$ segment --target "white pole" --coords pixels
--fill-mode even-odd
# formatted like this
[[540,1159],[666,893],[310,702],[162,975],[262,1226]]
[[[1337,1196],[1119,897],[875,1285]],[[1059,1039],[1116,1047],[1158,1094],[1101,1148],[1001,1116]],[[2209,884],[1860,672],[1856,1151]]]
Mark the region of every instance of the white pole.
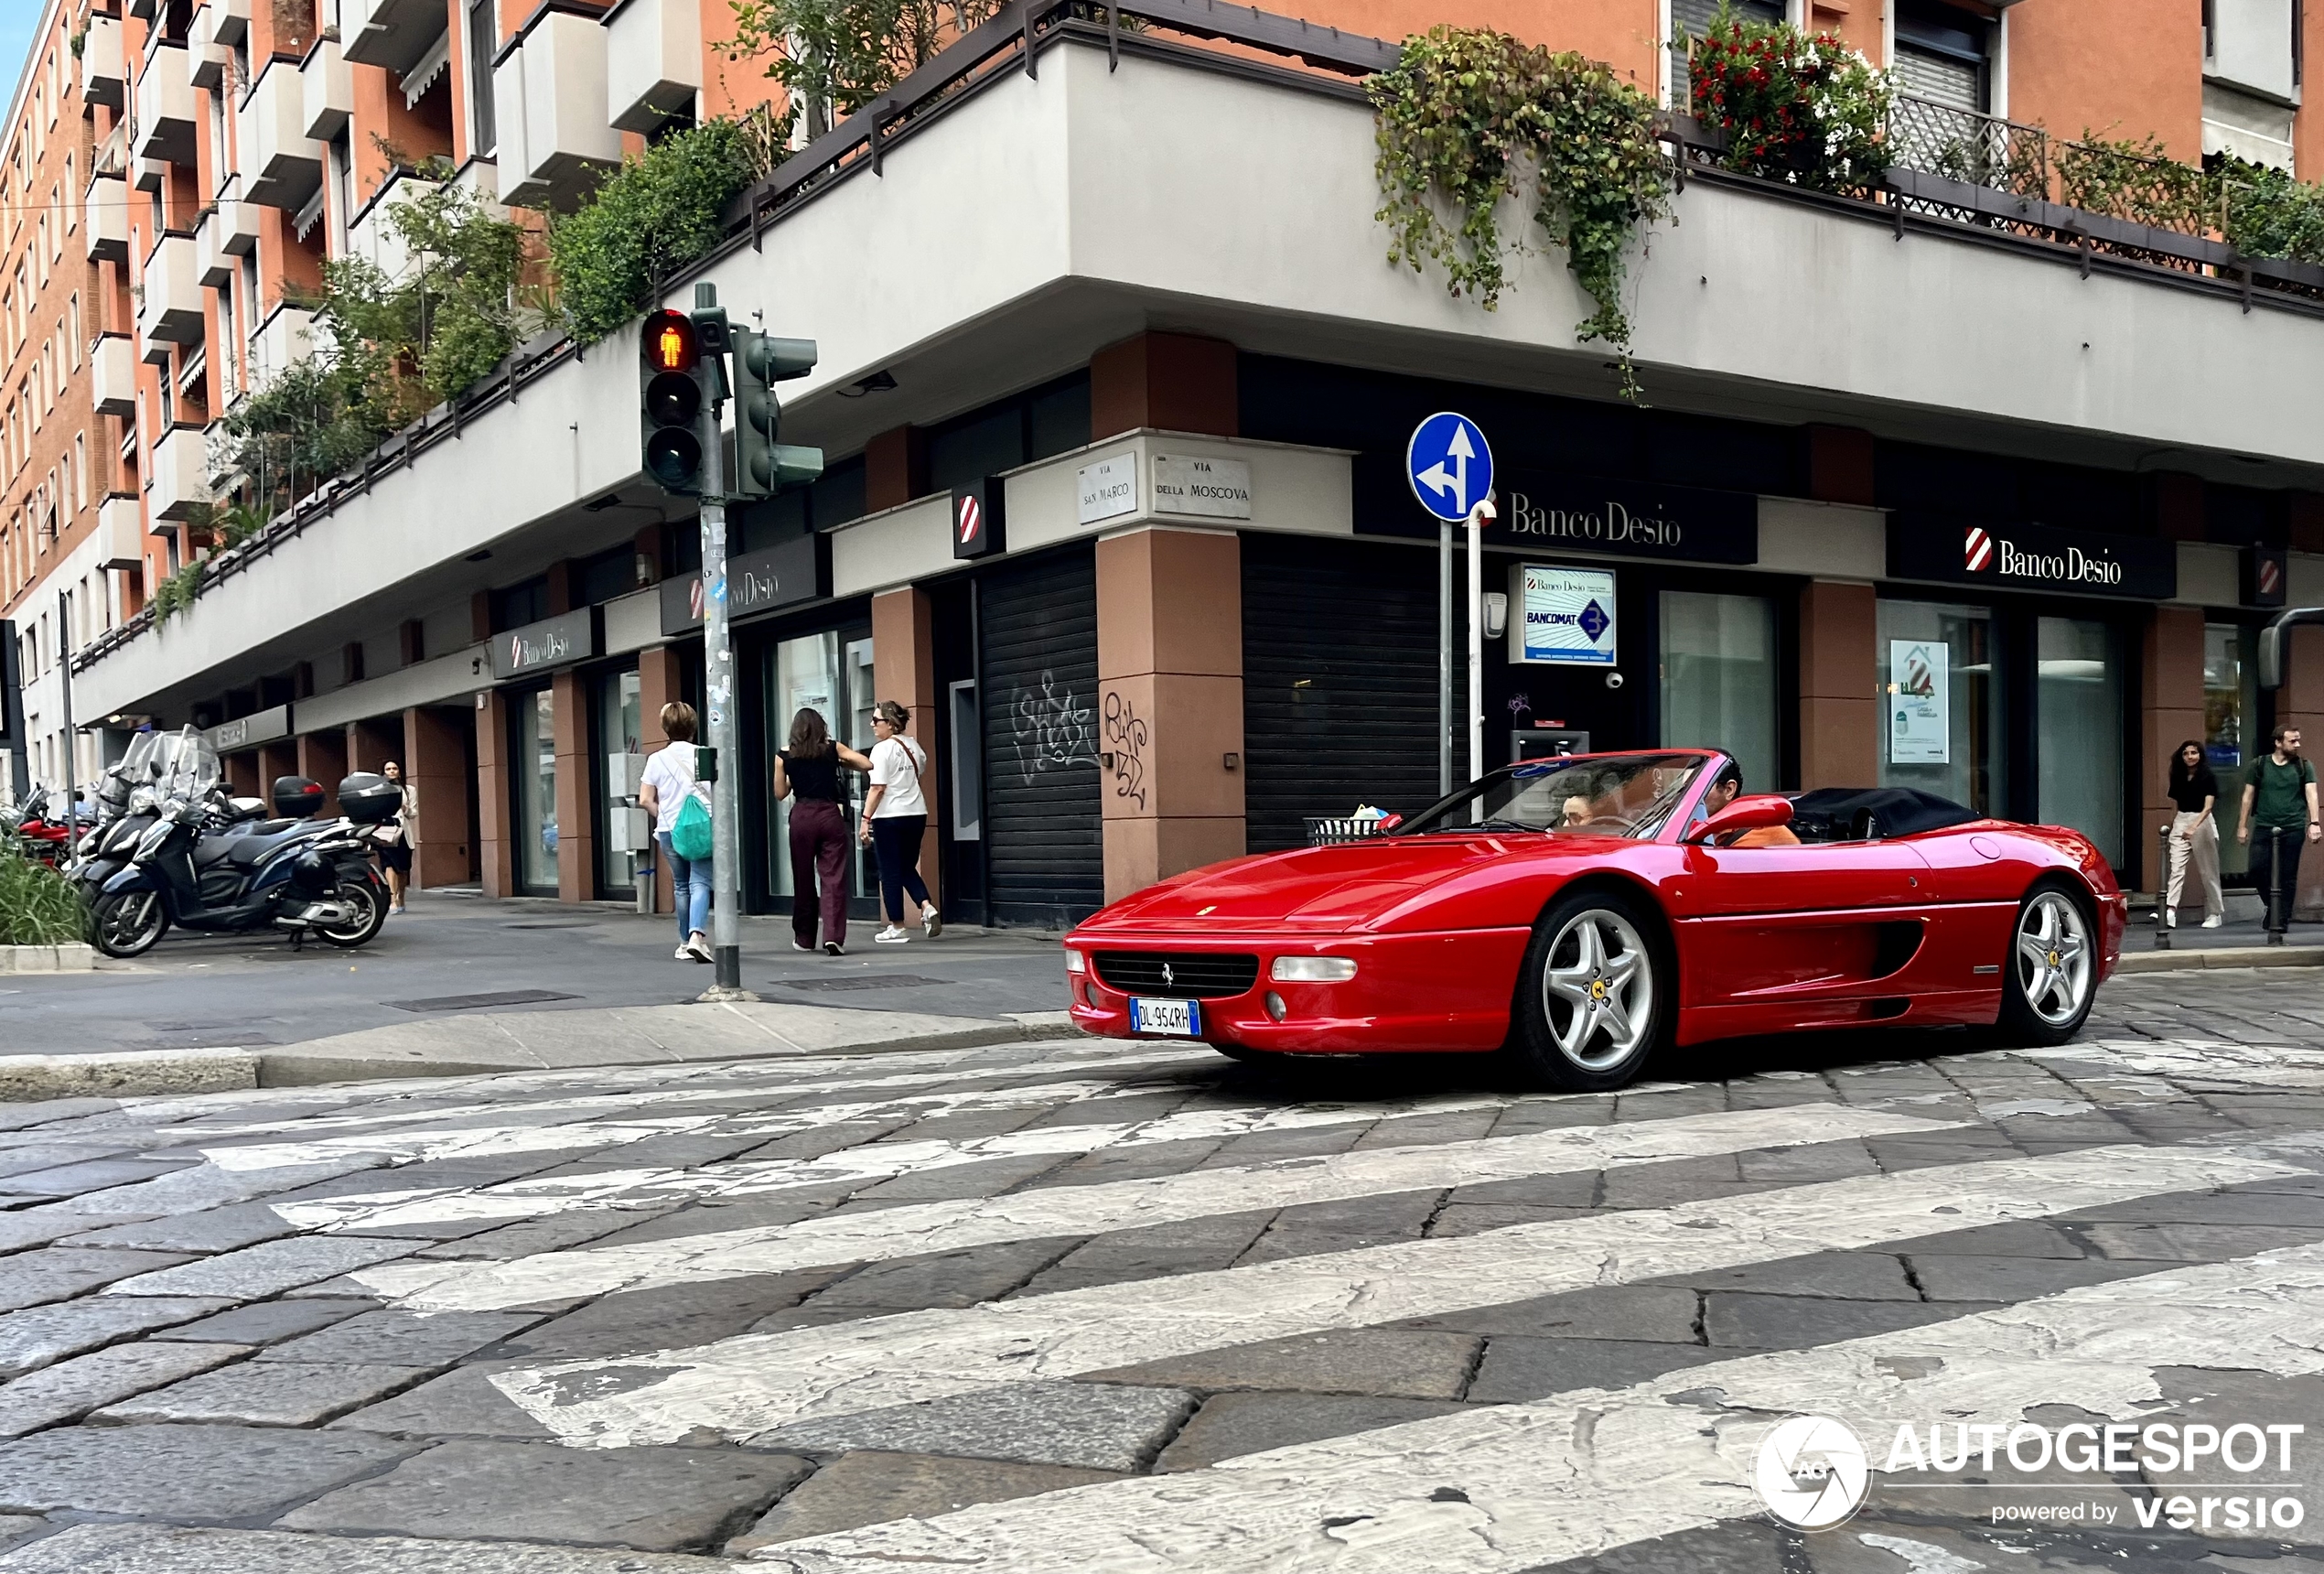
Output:
[[1453,523],[1440,518],[1438,547],[1439,646],[1437,755],[1439,797],[1449,795],[1454,788],[1454,738],[1453,717],[1455,706],[1453,670],[1454,611]]
[[1484,525],[1498,515],[1491,501],[1480,501],[1468,517],[1468,687],[1469,781],[1480,779],[1488,770],[1485,757],[1481,535]]

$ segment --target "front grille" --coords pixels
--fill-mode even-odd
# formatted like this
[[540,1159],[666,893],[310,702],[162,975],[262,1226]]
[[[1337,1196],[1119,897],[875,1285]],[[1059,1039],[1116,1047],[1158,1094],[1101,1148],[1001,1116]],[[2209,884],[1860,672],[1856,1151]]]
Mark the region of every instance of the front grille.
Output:
[[1097,952],[1093,959],[1099,977],[1109,986],[1122,993],[1186,998],[1222,998],[1244,994],[1255,985],[1260,959],[1255,954],[1196,952]]

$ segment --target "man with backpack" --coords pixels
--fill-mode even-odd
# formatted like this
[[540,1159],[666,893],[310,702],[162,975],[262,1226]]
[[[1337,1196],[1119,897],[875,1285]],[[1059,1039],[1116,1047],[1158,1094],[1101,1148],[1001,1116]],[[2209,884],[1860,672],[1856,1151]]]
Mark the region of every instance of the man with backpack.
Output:
[[2302,737],[2299,728],[2286,725],[2275,728],[2272,751],[2253,765],[2243,786],[2237,835],[2239,843],[2250,845],[2254,824],[2262,830],[2262,842],[2253,849],[2253,872],[2265,908],[2265,928],[2271,938],[2285,933],[2290,917],[2303,843],[2324,839],[2324,814],[2319,813],[2318,780],[2314,766],[2301,756]]
[[697,780],[694,740],[698,730],[697,713],[688,703],[672,702],[660,710],[660,724],[670,742],[649,760],[640,782],[640,805],[656,816],[656,839],[672,874],[672,895],[680,938],[675,959],[708,964],[715,958],[706,934],[713,890],[713,842],[708,788]]

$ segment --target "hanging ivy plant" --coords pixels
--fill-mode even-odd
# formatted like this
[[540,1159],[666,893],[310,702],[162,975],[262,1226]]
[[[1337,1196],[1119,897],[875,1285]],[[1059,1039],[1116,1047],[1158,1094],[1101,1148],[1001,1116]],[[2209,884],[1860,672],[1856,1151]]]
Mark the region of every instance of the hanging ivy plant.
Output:
[[1398,65],[1367,84],[1376,118],[1377,173],[1383,201],[1374,217],[1391,229],[1390,262],[1420,271],[1432,261],[1444,269],[1448,289],[1493,310],[1506,284],[1505,252],[1497,209],[1531,181],[1533,219],[1552,242],[1566,249],[1569,266],[1598,308],[1576,328],[1581,341],[1600,340],[1614,346],[1626,398],[1639,395],[1630,357],[1630,326],[1620,299],[1625,252],[1637,229],[1666,212],[1672,173],[1657,135],[1653,101],[1597,61],[1522,43],[1502,32],[1441,27],[1405,40]]

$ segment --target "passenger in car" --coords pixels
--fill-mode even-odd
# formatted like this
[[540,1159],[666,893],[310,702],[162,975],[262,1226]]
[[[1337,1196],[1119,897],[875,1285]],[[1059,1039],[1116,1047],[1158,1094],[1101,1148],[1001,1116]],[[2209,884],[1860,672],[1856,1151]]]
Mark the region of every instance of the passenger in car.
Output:
[[[1703,800],[1702,812],[1706,818],[1722,811],[1740,794],[1743,780],[1739,766],[1730,758],[1725,763]],[[1721,845],[1729,847],[1758,847],[1801,845],[1801,838],[1786,825],[1757,827],[1735,834]]]

